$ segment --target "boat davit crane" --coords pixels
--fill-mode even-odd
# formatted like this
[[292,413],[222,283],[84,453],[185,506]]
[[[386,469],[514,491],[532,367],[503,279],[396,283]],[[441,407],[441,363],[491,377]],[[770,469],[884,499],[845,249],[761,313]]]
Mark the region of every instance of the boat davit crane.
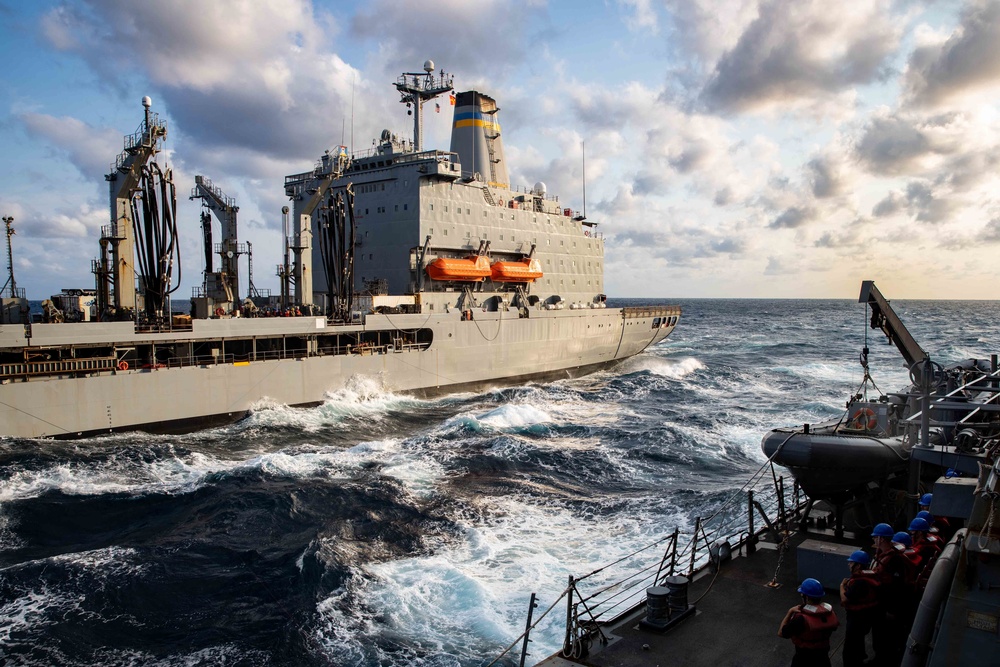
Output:
[[859,302],[868,304],[872,311],[870,328],[880,330],[886,335],[887,339],[899,349],[908,367],[912,368],[914,364],[928,360],[928,355],[919,345],[893,310],[889,302],[881,293],[872,280],[865,280],[862,285]]

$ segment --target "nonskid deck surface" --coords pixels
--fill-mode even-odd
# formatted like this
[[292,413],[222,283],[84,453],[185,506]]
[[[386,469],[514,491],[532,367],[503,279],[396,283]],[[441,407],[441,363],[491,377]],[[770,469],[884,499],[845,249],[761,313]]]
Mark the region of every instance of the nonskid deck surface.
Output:
[[[777,629],[786,611],[801,601],[796,589],[801,582],[797,570],[796,547],[806,539],[834,541],[831,536],[797,533],[790,537],[790,547],[778,568],[779,553],[774,544],[762,542],[754,554],[737,556],[725,563],[714,581],[710,573],[693,582],[688,593],[689,604],[697,601],[697,613],[664,634],[643,630],[637,627],[645,612],[631,616],[606,632],[615,635],[606,648],[595,640],[589,656],[575,661],[553,656],[538,663],[539,667],[569,667],[579,665],[591,667],[729,667],[786,667],[791,661],[794,651],[793,643],[777,636]],[[836,594],[828,591],[823,600],[833,606],[842,624],[831,639],[831,663],[840,664],[846,617]],[[779,588],[767,587],[777,570]],[[845,544],[852,543],[848,538],[835,541]],[[871,545],[858,543],[858,548]],[[868,655],[873,655],[869,644]]]

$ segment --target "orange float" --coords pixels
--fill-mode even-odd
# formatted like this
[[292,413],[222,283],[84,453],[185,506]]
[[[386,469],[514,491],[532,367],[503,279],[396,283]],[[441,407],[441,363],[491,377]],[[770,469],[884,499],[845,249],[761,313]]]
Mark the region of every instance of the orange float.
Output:
[[499,261],[492,264],[492,280],[495,282],[532,282],[537,279],[541,278],[543,274],[539,260],[533,258],[517,261]]
[[484,256],[473,256],[468,258],[439,258],[430,263],[426,268],[426,273],[432,280],[451,281],[478,282],[483,280],[491,275],[491,269],[488,258]]

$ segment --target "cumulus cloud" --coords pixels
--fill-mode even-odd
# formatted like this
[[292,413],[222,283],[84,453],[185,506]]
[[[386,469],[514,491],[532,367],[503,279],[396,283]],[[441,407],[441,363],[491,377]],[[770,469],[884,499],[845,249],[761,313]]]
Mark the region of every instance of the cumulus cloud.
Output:
[[810,185],[813,196],[818,199],[827,199],[840,196],[846,193],[855,180],[855,175],[851,165],[847,164],[847,157],[844,151],[835,144],[831,144],[829,151],[810,160],[806,166],[806,177]]
[[913,221],[935,224],[947,222],[953,219],[958,211],[964,206],[963,202],[946,191],[937,189],[931,182],[924,180],[915,180],[909,182],[903,191],[891,191],[875,205],[872,211],[873,216],[880,218],[890,217],[905,212]]
[[626,15],[625,22],[628,27],[633,30],[648,30],[652,32],[657,32],[659,27],[658,18],[656,11],[652,5],[652,0],[618,0],[620,5],[624,8]]
[[900,115],[888,115],[877,116],[872,119],[857,145],[858,157],[865,162],[873,172],[883,174],[893,174],[904,173],[913,167],[930,149],[930,142],[927,136],[910,121],[899,116]]
[[734,47],[747,27],[759,16],[759,0],[665,0],[664,4],[669,8],[673,28],[668,41],[677,45],[678,54],[693,54],[703,63],[713,66],[723,54]]
[[[236,147],[278,159],[311,161],[340,134],[340,123],[332,127],[331,119],[347,116],[356,72],[328,49],[328,34],[336,28],[331,17],[313,13],[311,5],[303,0],[258,2],[252,11],[244,11],[236,0],[205,3],[189,0],[168,4],[112,0],[57,7],[43,16],[43,32],[53,47],[79,56],[108,84],[123,87],[130,76],[145,77],[164,99],[153,101],[164,105],[173,122],[171,129],[189,160],[196,163],[207,155],[218,155],[220,148]],[[246,173],[260,162],[234,159],[228,166],[234,173],[257,176],[277,174]]]
[[812,105],[816,96],[829,97],[850,86],[872,82],[886,76],[886,61],[894,52],[901,37],[901,28],[891,13],[891,4],[884,0],[851,3],[850,11],[838,12],[836,18],[831,16],[829,4],[820,0],[802,1],[791,0],[761,3],[757,17],[742,34],[735,46],[722,56],[702,93],[702,101],[712,110],[736,112],[791,105]]
[[945,41],[919,47],[911,54],[903,80],[905,93],[911,103],[921,106],[931,106],[943,104],[965,94],[1000,89],[1000,4],[994,0],[974,0],[962,10],[959,24]]
[[876,217],[884,217],[891,216],[898,212],[905,206],[906,200],[900,192],[896,191],[891,191],[872,208],[872,215]]
[[460,66],[467,81],[474,83],[490,83],[495,88],[498,79],[506,76],[520,64],[537,52],[537,45],[544,43],[542,36],[556,28],[552,26],[544,6],[530,1],[481,0],[473,3],[462,0],[441,0],[430,5],[422,0],[375,0],[351,19],[351,33],[355,38],[377,39],[380,46],[379,61],[392,61],[386,72],[395,72],[399,66],[417,68],[430,56],[434,56],[436,65],[449,69]]
[[801,227],[812,221],[816,215],[816,210],[811,208],[799,207],[792,207],[787,209],[775,218],[768,226],[773,229],[781,229],[785,228],[792,229]]
[[20,116],[20,120],[29,134],[43,139],[59,150],[65,150],[74,166],[89,180],[97,181],[110,171],[110,167],[115,157],[123,148],[122,132],[108,128],[96,128],[75,118],[66,116],[58,117],[35,113],[25,113]]
[[982,232],[977,236],[985,242],[993,244],[1000,243],[1000,218],[993,218],[985,225]]

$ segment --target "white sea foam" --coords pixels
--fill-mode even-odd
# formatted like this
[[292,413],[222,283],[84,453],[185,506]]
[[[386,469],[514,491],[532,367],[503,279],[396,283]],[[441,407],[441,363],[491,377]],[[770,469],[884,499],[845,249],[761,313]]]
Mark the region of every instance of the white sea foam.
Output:
[[[482,500],[489,505],[485,519],[470,517],[461,540],[438,544],[433,554],[368,565],[349,586],[354,610],[361,609],[360,616],[347,620],[341,611],[348,591],[341,591],[318,605],[318,612],[326,621],[322,634],[326,643],[367,656],[366,635],[383,635],[386,628],[364,621],[367,614],[376,609],[383,624],[423,649],[469,659],[477,650],[498,651],[521,632],[529,594],[535,590],[542,594],[536,620],[564,587],[568,574],[579,575],[631,553],[635,548],[669,532],[663,522],[676,508],[665,508],[658,498],[649,498],[651,514],[633,513],[632,518],[594,513],[584,515],[561,504],[514,495]],[[539,657],[555,650],[561,642],[562,619],[557,612],[544,620],[533,634],[533,654]],[[654,562],[662,553],[648,552],[643,558]],[[343,623],[350,622],[350,632],[344,632]],[[653,512],[660,513],[655,522],[651,520]]]
[[201,454],[193,454],[185,459],[174,458],[158,460],[152,463],[137,461],[120,462],[115,460],[92,464],[81,462],[65,463],[38,470],[16,471],[0,489],[0,501],[10,501],[36,497],[51,491],[59,491],[68,495],[86,496],[124,493],[139,494],[162,492],[171,493],[187,492],[196,489],[206,474],[216,471],[220,467],[217,460]]
[[395,410],[420,408],[431,405],[435,402],[393,393],[387,388],[383,377],[355,375],[348,379],[344,387],[326,393],[323,404],[309,408],[293,408],[268,398],[260,399],[251,406],[249,417],[240,424],[241,429],[250,429],[256,427],[287,427],[313,433],[324,427],[342,427],[352,423],[352,419],[359,418],[378,421],[384,419],[389,412]]
[[531,405],[523,404],[516,405],[505,405],[478,416],[478,422],[500,429],[521,428],[552,422],[552,417],[544,411]]
[[622,370],[627,373],[645,371],[663,377],[676,380],[682,379],[706,367],[699,359],[692,357],[662,357],[650,355],[639,355],[624,362]]
[[0,605],[0,646],[8,645],[14,636],[25,633],[33,635],[43,628],[63,622],[66,616],[83,613],[82,604],[85,598],[85,591],[97,589],[113,581],[135,577],[147,569],[148,565],[138,561],[136,550],[122,547],[109,547],[103,549],[58,555],[39,560],[24,562],[5,568],[0,572],[11,572],[31,568],[44,567],[48,564],[57,564],[66,571],[58,587],[51,587],[43,579],[39,579],[33,588],[20,590],[6,602]]

